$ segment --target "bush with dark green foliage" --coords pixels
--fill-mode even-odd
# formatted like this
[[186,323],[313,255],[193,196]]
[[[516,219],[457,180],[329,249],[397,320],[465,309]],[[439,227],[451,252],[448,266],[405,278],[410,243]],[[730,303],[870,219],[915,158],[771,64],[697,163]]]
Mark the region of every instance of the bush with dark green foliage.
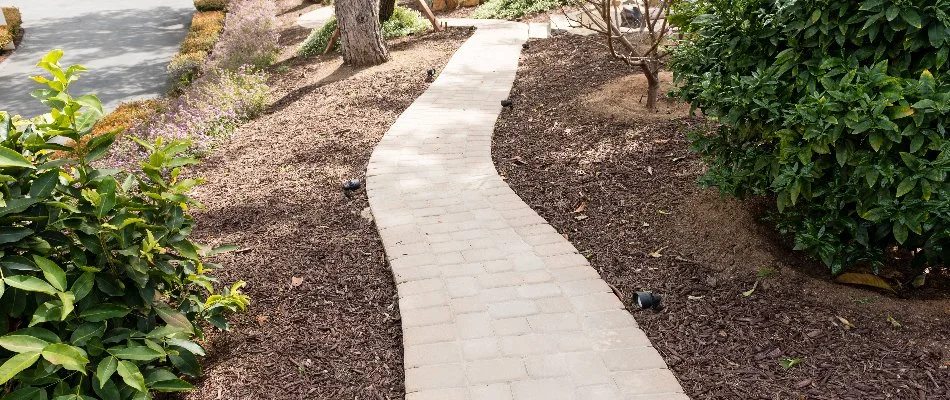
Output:
[[479,6],[472,15],[473,18],[488,19],[516,19],[524,16],[547,11],[548,11],[573,2],[570,0],[489,0]]
[[[182,377],[201,374],[196,358],[205,352],[195,340],[202,337],[202,324],[207,323],[227,330],[226,313],[245,309],[249,298],[239,292],[243,281],[216,293],[210,272],[215,266],[202,258],[221,250],[204,248],[188,239],[195,222],[187,210],[198,205],[186,193],[201,181],[181,178],[181,168],[197,161],[177,156],[189,146],[183,142],[140,143],[150,154],[135,175],[90,165],[108,152],[117,132],[113,131],[85,140],[102,116],[101,102],[93,94],[72,98],[67,88],[85,69],[75,64],[63,70],[57,63],[63,52],[58,50],[46,55],[38,65],[53,76],[33,78],[47,87],[32,93],[53,111],[28,121],[0,111],[0,324],[0,392],[5,400],[92,400],[148,400],[154,392],[181,391],[192,388]],[[87,143],[74,148],[64,143]]]
[[[432,24],[417,11],[401,6],[396,6],[391,18],[381,24],[381,30],[383,37],[388,40],[419,33],[432,29]],[[334,15],[323,26],[314,30],[297,51],[298,55],[306,57],[321,54],[325,50],[330,39],[337,27],[337,21]],[[334,46],[335,51],[339,50],[341,45],[339,41]]]
[[946,130],[950,115],[950,75],[947,68],[950,49],[950,0],[781,1],[761,0],[734,1],[710,0],[711,13],[692,20],[700,34],[692,35],[674,51],[671,66],[679,89],[677,94],[720,124],[715,132],[694,137],[694,147],[707,161],[710,169],[701,182],[736,196],[772,196],[776,201],[779,230],[794,235],[795,248],[808,251],[829,266],[834,275],[853,265],[884,266],[896,256],[913,256],[914,266],[940,266],[950,261],[950,136]]

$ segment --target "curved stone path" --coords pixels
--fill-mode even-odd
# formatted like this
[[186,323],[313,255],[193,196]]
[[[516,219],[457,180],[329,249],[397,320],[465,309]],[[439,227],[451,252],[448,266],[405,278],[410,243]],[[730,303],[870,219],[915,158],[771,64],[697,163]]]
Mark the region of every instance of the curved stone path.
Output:
[[404,336],[407,400],[503,400],[688,399],[661,357],[614,294],[581,254],[528,206],[498,176],[491,159],[491,139],[502,99],[507,97],[516,74],[522,44],[528,37],[528,25],[504,21],[452,20],[451,25],[477,25],[477,32],[459,49],[434,83],[399,117],[376,148],[368,165],[367,182],[368,197],[397,283]]

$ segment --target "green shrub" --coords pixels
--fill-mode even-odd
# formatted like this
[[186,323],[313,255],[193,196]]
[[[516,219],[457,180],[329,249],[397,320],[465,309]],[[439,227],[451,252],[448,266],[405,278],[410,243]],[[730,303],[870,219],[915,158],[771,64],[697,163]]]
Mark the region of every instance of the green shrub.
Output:
[[569,0],[489,0],[478,7],[472,14],[473,18],[486,19],[516,19],[528,15],[551,10],[572,2]]
[[203,65],[207,58],[207,53],[199,51],[196,52],[176,54],[169,63],[166,68],[172,81],[182,87],[186,86],[192,82],[198,75]]
[[671,67],[680,87],[678,94],[722,125],[713,133],[695,136],[694,146],[706,159],[710,167],[702,182],[736,196],[772,196],[776,199],[779,230],[794,234],[796,248],[809,251],[837,273],[854,264],[885,265],[895,244],[903,256],[913,255],[915,265],[946,265],[950,258],[950,141],[945,125],[950,115],[950,75],[947,70],[950,47],[950,0],[785,1],[751,0],[745,2],[711,1],[712,13],[692,20],[700,31],[674,51]]
[[[152,399],[152,392],[183,391],[192,387],[180,377],[201,374],[196,358],[204,353],[195,340],[201,338],[204,321],[224,330],[228,327],[225,313],[244,309],[249,299],[240,293],[242,281],[216,294],[210,272],[216,265],[202,261],[203,256],[217,252],[198,245],[188,239],[195,223],[188,210],[196,205],[186,193],[201,181],[181,178],[181,168],[196,161],[176,155],[188,146],[183,142],[140,143],[150,153],[134,175],[89,165],[107,153],[115,137],[115,131],[96,136],[78,151],[57,143],[80,142],[91,133],[102,114],[101,102],[93,95],[71,98],[67,87],[85,69],[77,65],[62,70],[57,63],[63,52],[58,50],[46,55],[38,65],[52,74],[53,78],[33,78],[48,87],[33,94],[54,111],[29,121],[0,112],[0,272],[0,379],[5,399],[72,399],[137,400]],[[52,159],[55,152],[67,152],[71,157]]]
[[[432,24],[417,11],[401,6],[396,6],[392,17],[381,25],[381,31],[385,39],[393,39],[423,32],[432,29]],[[296,53],[301,56],[310,56],[320,54],[325,50],[330,38],[337,27],[337,21],[334,15],[320,28],[314,29]],[[341,46],[339,40],[334,47],[334,50],[339,50]]]
[[197,11],[218,11],[225,10],[228,4],[228,0],[194,0],[194,5]]

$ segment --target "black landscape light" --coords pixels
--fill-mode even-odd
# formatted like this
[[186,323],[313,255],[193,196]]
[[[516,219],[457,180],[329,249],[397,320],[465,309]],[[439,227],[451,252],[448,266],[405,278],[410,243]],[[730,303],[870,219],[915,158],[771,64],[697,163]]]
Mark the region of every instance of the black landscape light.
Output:
[[513,104],[512,100],[508,99],[504,99],[506,100],[502,100],[501,103],[502,107],[512,107]]
[[346,181],[343,185],[343,189],[347,191],[351,191],[359,189],[361,186],[361,181],[358,179],[353,179]]
[[428,70],[427,71],[427,76],[426,81],[429,82],[433,82],[435,78],[436,69],[430,69]]
[[524,43],[523,45],[522,43],[522,48],[526,50],[529,49],[529,45],[528,43]]
[[644,309],[656,309],[658,310],[662,308],[661,301],[662,303],[662,296],[653,293],[648,291],[641,291],[635,293],[635,302],[639,308]]

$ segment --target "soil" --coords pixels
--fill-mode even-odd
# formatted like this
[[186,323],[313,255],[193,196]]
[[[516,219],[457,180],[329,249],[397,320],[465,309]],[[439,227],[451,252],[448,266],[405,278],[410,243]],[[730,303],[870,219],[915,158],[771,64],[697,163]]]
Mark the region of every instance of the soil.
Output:
[[695,185],[705,166],[688,148],[687,132],[704,127],[702,120],[688,117],[688,107],[665,100],[658,115],[642,111],[643,80],[620,62],[611,59],[594,37],[560,36],[547,40],[533,40],[523,54],[512,96],[514,107],[502,114],[497,125],[492,149],[497,168],[519,195],[584,253],[605,280],[618,288],[628,302],[634,291],[650,290],[665,297],[661,311],[630,310],[693,399],[950,399],[950,284],[946,277],[933,276],[925,288],[905,298],[833,283],[825,266],[795,251],[761,217],[769,207],[763,200],[741,203]]
[[[206,344],[209,356],[203,360],[204,378],[182,398],[192,400],[244,399],[403,399],[404,384],[400,318],[395,288],[363,189],[345,193],[340,186],[347,180],[363,178],[366,163],[376,143],[405,108],[426,89],[425,70],[442,67],[471,32],[453,29],[390,42],[391,62],[365,69],[345,67],[337,56],[287,60],[277,67],[271,82],[274,103],[264,115],[240,127],[230,139],[225,141],[192,173],[209,180],[193,194],[206,208],[198,213],[197,239],[210,244],[236,243],[241,250],[216,257],[215,261],[226,267],[216,272],[222,284],[243,280],[253,303],[247,313],[236,316],[231,332],[212,335]],[[283,10],[301,2],[282,1]]]

